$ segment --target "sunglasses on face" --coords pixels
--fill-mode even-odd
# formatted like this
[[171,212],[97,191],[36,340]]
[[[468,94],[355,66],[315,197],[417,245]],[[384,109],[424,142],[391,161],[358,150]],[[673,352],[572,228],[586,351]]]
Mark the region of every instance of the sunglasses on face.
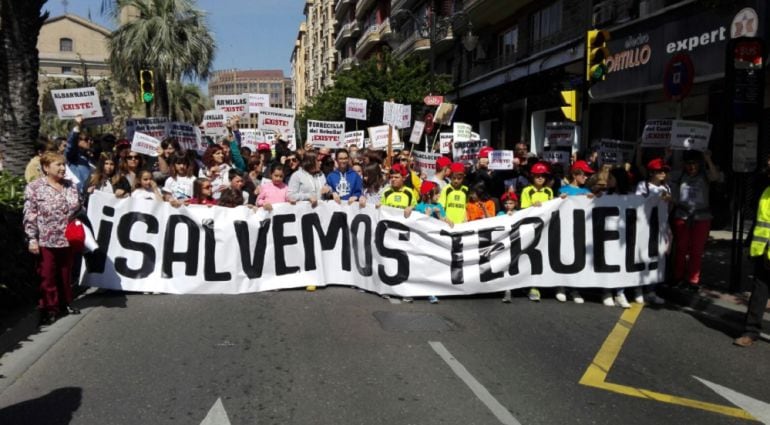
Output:
[[139,158],[139,156],[135,155],[130,155],[126,157],[129,160],[138,160]]

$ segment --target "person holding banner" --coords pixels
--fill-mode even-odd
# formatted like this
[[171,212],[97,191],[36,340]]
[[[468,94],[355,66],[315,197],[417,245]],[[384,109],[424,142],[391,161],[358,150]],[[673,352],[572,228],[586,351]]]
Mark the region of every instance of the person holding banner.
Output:
[[260,187],[259,193],[256,200],[257,206],[262,207],[267,211],[272,211],[272,204],[277,203],[284,203],[288,201],[288,187],[284,182],[284,166],[281,164],[273,164],[271,171],[271,180],[267,182],[263,182]]
[[138,173],[142,170],[144,161],[142,155],[130,149],[126,149],[126,153],[119,165],[120,173],[129,183],[132,188],[136,186]]
[[212,206],[217,204],[217,202],[213,197],[213,190],[211,181],[206,178],[197,178],[193,184],[193,196],[189,203],[192,205],[201,205]]
[[463,184],[465,177],[465,166],[461,163],[452,163],[450,167],[450,183],[441,192],[439,202],[445,209],[447,218],[455,224],[464,223],[467,219],[467,209],[468,187]]
[[384,177],[379,163],[374,162],[366,165],[364,169],[363,180],[364,188],[362,196],[360,200],[361,207],[364,207],[367,202],[371,202],[378,206],[381,202],[381,198],[386,188],[386,181]]
[[321,160],[317,154],[313,151],[306,151],[303,157],[302,167],[293,173],[289,182],[287,194],[289,202],[294,203],[301,201],[309,201],[314,208],[317,204],[318,200],[321,199],[331,192],[331,188],[327,185],[325,176],[321,172],[320,168],[321,164]]
[[401,164],[397,163],[392,166],[389,172],[390,176],[390,185],[383,193],[381,201],[381,205],[404,209],[404,217],[409,217],[413,208],[417,205],[418,195],[416,191],[410,187],[406,186],[405,181],[410,172]]
[[228,173],[231,167],[226,161],[226,154],[221,145],[213,145],[208,147],[203,156],[202,160],[205,168],[201,169],[199,173],[199,177],[204,177],[211,180],[214,190],[214,199],[218,199],[221,195],[222,191],[226,189],[229,184]]
[[138,173],[131,196],[132,199],[139,199],[157,201],[163,201],[163,197],[158,188],[156,183],[153,178],[151,170],[143,170]]
[[127,196],[131,193],[131,186],[127,179],[121,175],[117,170],[115,155],[110,152],[103,152],[100,156],[98,166],[91,176],[86,193],[91,194],[96,191],[104,192],[113,194],[120,199]]
[[65,157],[55,152],[46,152],[41,156],[40,161],[44,176],[26,185],[24,196],[23,223],[30,253],[39,257],[38,272],[40,276],[40,287],[41,297],[38,303],[39,325],[51,324],[62,314],[79,314],[79,310],[70,306],[73,299],[72,286],[72,276],[74,253],[64,233],[68,224],[81,209],[81,200],[76,186],[65,178]]
[[195,179],[193,175],[193,167],[186,156],[180,152],[172,154],[169,159],[170,171],[169,176],[166,180],[162,190],[165,200],[170,203],[175,207],[188,204],[193,195],[193,186]]
[[[537,162],[531,167],[530,172],[532,176],[532,184],[526,187],[522,190],[521,201],[521,208],[538,207],[544,202],[551,200],[554,196],[552,189],[546,185],[548,179],[550,175],[550,169],[547,163],[543,162]],[[539,288],[533,287],[529,289],[528,298],[530,301],[539,302],[541,299]]]
[[350,168],[350,157],[349,152],[345,149],[339,149],[336,154],[337,168],[328,174],[326,178],[327,184],[331,187],[333,199],[338,203],[344,200],[350,203],[356,202],[363,195],[363,183],[360,176]]

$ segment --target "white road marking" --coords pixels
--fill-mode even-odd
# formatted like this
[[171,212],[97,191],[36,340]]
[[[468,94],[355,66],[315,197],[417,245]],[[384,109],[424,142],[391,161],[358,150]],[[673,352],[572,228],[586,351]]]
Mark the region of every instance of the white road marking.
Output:
[[200,425],[231,425],[229,419],[222,403],[221,398],[218,398]]
[[753,416],[759,421],[766,425],[770,425],[770,404],[764,402],[747,396],[729,388],[708,381],[696,376],[692,376],[721,396],[737,406],[743,409]]
[[503,405],[498,402],[480,382],[473,377],[461,363],[452,356],[441,342],[433,341],[429,341],[430,345],[439,356],[449,365],[452,370],[491,411],[498,419],[502,424],[509,425],[522,425]]

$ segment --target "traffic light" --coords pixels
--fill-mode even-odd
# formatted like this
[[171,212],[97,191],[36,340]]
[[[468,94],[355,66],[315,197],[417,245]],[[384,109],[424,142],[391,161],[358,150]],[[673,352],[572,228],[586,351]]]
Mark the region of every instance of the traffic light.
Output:
[[152,70],[141,70],[140,73],[141,95],[143,102],[148,103],[152,102],[154,98],[154,76]]
[[605,30],[590,30],[587,32],[586,45],[586,81],[593,83],[605,80],[608,70],[606,60],[610,53],[607,47],[607,42],[610,38],[609,32]]
[[565,91],[561,91],[561,96],[565,105],[561,107],[561,109],[566,119],[576,123],[578,120],[579,110],[580,106],[578,100],[578,95],[577,90],[569,90]]

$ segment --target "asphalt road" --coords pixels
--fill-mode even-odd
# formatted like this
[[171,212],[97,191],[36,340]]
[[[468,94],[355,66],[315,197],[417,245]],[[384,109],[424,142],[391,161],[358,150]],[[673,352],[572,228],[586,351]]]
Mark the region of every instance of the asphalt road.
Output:
[[[0,359],[0,424],[321,424],[743,424],[751,421],[711,410],[722,405],[728,412],[744,412],[695,377],[732,389],[761,403],[770,402],[770,344],[762,342],[747,350],[729,345],[734,332],[723,321],[670,308],[655,309],[647,307],[631,315],[590,300],[585,305],[561,304],[551,298],[535,304],[520,296],[511,304],[502,304],[497,296],[442,300],[435,306],[422,300],[400,304],[350,288],[332,287],[312,292],[297,290],[233,296],[183,296],[130,294],[90,295],[78,302],[86,308],[82,317],[68,317],[41,332],[47,342],[34,339]],[[580,384],[590,364],[601,365],[607,375],[599,386]],[[33,359],[20,376],[7,375],[20,358]],[[619,331],[628,330],[621,339],[613,331],[620,322]],[[28,353],[38,349],[39,358]]]

